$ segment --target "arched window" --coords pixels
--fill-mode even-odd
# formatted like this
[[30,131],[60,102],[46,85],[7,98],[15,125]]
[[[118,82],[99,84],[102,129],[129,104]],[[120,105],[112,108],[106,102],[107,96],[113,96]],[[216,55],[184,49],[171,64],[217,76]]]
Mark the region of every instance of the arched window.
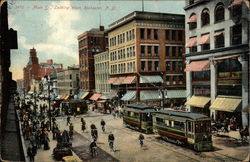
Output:
[[217,5],[215,9],[215,22],[218,22],[224,20],[225,18],[224,19],[225,14],[224,5],[221,3],[217,4]]
[[192,13],[190,16],[188,22],[190,31],[191,29],[195,29],[197,26],[197,17],[195,13]]
[[209,10],[208,9],[204,9],[202,12],[201,17],[202,26],[206,25],[210,23],[210,19]]

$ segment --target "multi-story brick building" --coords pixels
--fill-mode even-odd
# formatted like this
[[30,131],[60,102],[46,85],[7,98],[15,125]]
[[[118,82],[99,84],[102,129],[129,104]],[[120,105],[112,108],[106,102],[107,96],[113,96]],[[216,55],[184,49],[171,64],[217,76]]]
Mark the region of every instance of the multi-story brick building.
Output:
[[94,54],[95,68],[95,91],[98,93],[103,93],[103,94],[111,92],[110,91],[110,87],[111,89],[109,82],[108,84],[109,76],[109,55],[108,51],[104,51],[106,52],[99,53],[95,55]]
[[204,113],[208,115],[211,114],[212,117],[219,120],[224,120],[233,116],[237,117],[238,123],[243,122],[243,126],[247,124],[247,115],[244,113],[240,113],[242,109],[248,105],[249,101],[249,86],[248,82],[249,76],[249,15],[249,1],[241,0],[192,0],[194,1],[186,0],[185,15],[186,13],[186,59],[187,64],[186,69],[187,97],[187,101],[186,105],[190,106],[191,111]]
[[61,96],[68,96],[63,99],[65,99],[71,96],[77,95],[79,92],[79,68],[75,67],[69,67],[66,69],[62,70],[57,73],[57,94]]
[[97,53],[105,51],[107,48],[107,35],[103,27],[100,27],[100,29],[93,29],[89,30],[78,36],[79,48],[79,64],[80,84],[80,90],[83,91],[90,92],[88,91],[93,91],[95,88],[94,61],[94,55]]
[[56,63],[55,64],[51,58],[49,61],[48,59],[46,63],[40,63],[40,69],[39,74],[41,78],[45,76],[50,76],[54,70],[59,71],[63,69],[63,64]]
[[183,67],[184,67],[184,57],[183,55],[185,38],[184,33],[184,15],[162,13],[144,12],[136,11],[109,25],[109,31],[108,36],[109,40],[110,70],[110,78],[109,83],[112,84],[112,89],[119,89],[119,96],[124,95],[121,100],[128,101],[134,100],[141,101],[161,100],[159,89],[171,90],[184,89],[181,93],[185,93],[185,87]]
[[32,48],[34,49],[30,49],[30,55],[29,60],[26,66],[27,67],[24,67],[23,71],[24,87],[26,91],[29,91],[30,89],[32,79],[36,79],[35,80],[40,78],[39,73],[40,68],[39,61],[37,55],[36,49]]

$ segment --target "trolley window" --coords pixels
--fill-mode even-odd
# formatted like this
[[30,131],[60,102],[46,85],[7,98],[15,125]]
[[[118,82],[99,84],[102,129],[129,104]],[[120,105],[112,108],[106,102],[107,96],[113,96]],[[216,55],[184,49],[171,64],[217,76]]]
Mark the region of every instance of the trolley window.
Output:
[[142,114],[142,120],[145,121],[152,121],[152,116],[148,113],[144,114]]
[[156,122],[158,125],[165,126],[164,122],[165,121],[161,118],[156,117]]
[[174,122],[174,128],[180,130],[184,130],[184,123],[183,122],[175,121]]

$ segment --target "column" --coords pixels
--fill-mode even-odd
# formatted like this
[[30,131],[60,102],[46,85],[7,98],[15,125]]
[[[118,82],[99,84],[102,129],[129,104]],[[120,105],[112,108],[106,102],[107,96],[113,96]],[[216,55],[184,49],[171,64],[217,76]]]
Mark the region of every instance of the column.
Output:
[[[212,60],[214,58],[211,58],[210,61],[210,87],[211,91],[210,89],[211,105],[213,105],[211,104],[215,101],[217,94],[217,66],[216,61]],[[217,113],[218,112],[214,110],[210,110],[210,116],[214,118],[215,121],[216,119]]]
[[[187,71],[186,74],[186,101],[188,101],[192,96],[192,73],[191,71]],[[192,112],[192,110],[190,106],[188,104],[186,107],[189,112]],[[186,60],[186,65],[187,67],[190,63],[190,60]]]
[[[238,58],[242,66],[242,109],[243,109],[249,104],[248,99],[249,94],[248,81],[249,78],[248,77],[249,73],[248,75],[248,58],[246,54]],[[246,112],[242,112],[242,125],[244,128],[247,124],[248,126],[248,114]]]

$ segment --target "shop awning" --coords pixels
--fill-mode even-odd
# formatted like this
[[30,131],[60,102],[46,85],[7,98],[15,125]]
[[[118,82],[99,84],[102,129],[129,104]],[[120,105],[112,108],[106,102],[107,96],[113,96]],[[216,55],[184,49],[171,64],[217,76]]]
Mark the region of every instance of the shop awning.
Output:
[[198,44],[200,45],[209,44],[210,44],[210,34],[204,34],[206,35],[202,35],[200,39]]
[[195,61],[191,62],[188,66],[187,64],[185,71],[187,72],[188,71],[203,71],[210,70],[210,61]]
[[157,75],[153,76],[141,76],[140,79],[140,83],[163,83],[163,80],[161,76]]
[[90,98],[90,100],[96,101],[102,96],[100,95],[102,94],[97,93],[93,94]]
[[197,38],[195,37],[191,38],[190,38],[186,44],[185,47],[190,47],[198,45],[197,44]]
[[112,99],[118,95],[118,92],[114,90],[110,91],[111,92],[107,95],[107,99]]
[[80,99],[84,92],[79,92],[77,96],[78,99]]
[[120,77],[116,79],[113,83],[114,85],[118,85],[122,84],[124,79],[126,78],[124,77]]
[[189,18],[188,23],[192,23],[197,22],[197,16],[195,14],[193,15]]
[[109,78],[108,82],[109,84],[113,84],[116,79],[119,79],[116,77],[112,77],[114,78]]
[[60,99],[64,99],[65,95],[61,95],[60,98]]
[[232,112],[234,112],[238,107],[241,103],[242,100],[237,98],[229,98],[221,97],[217,97],[213,103],[210,107],[210,109],[221,111]]
[[88,96],[89,92],[84,92],[80,98],[80,99],[84,99]]
[[224,32],[217,32],[213,35],[215,36],[219,36],[224,34]]
[[210,98],[209,97],[197,96],[193,96],[184,104],[187,105],[195,107],[204,108],[206,104],[208,104],[210,102]]
[[128,76],[123,80],[122,84],[131,84],[136,82],[136,76]]
[[71,96],[67,95],[63,98],[66,100]]
[[127,91],[127,92],[121,99],[121,100],[126,101],[132,101],[136,99],[136,91]]
[[233,58],[241,56],[239,54],[237,55],[233,55],[220,57],[219,57],[213,59],[217,61],[221,60]]
[[104,103],[108,101],[104,99],[102,100],[96,101],[99,103]]
[[167,90],[163,93],[165,93],[165,98],[170,98],[168,99],[174,98],[172,99],[177,98],[186,98],[186,90]]
[[140,99],[141,101],[154,100],[161,100],[162,99],[159,91],[157,90],[143,90],[145,91],[140,91]]

